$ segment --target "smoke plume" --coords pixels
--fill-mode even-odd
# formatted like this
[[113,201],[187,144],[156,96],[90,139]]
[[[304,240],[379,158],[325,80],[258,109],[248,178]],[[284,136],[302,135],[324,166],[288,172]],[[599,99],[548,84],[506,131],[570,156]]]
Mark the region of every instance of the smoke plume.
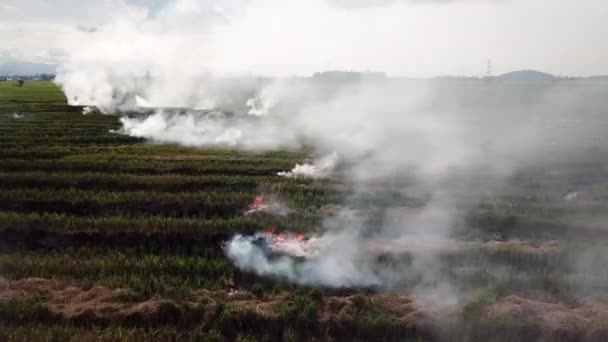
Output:
[[284,171],[277,173],[278,176],[290,178],[323,178],[328,176],[330,172],[334,169],[338,160],[338,156],[335,152],[312,163],[296,164],[294,168],[290,171]]
[[[297,165],[293,170],[278,174],[285,177],[329,177],[340,156],[342,180],[352,189],[342,205],[358,212],[355,219],[348,213],[325,219],[320,233],[305,243],[307,251],[301,260],[290,254],[270,254],[256,237],[238,235],[228,242],[225,252],[237,267],[263,276],[281,278],[298,284],[337,287],[391,287],[408,286],[431,303],[446,302],[459,297],[458,289],[443,276],[438,254],[449,246],[455,232],[462,228],[467,211],[502,187],[508,178],[527,168],[543,168],[595,156],[592,147],[605,148],[605,93],[585,80],[541,83],[528,87],[498,80],[417,80],[342,73],[323,73],[310,77],[259,77],[246,73],[271,68],[263,62],[268,49],[287,56],[284,65],[278,65],[277,74],[284,74],[290,63],[288,56],[297,53],[315,59],[324,52],[297,49],[289,54],[280,47],[288,40],[309,40],[296,32],[288,39],[276,31],[279,23],[254,19],[272,17],[264,6],[248,8],[244,15],[238,5],[221,8],[190,1],[180,1],[136,22],[118,22],[96,31],[86,48],[75,50],[56,78],[71,104],[93,106],[106,113],[123,113],[120,134],[189,146],[227,146],[243,149],[290,149],[311,148],[317,153],[335,152],[311,164]],[[406,266],[381,263],[373,246],[396,246],[408,253],[410,262]],[[371,194],[395,203],[387,208],[364,199]],[[397,203],[394,198],[424,198],[422,206]],[[205,13],[210,20],[200,25],[188,13]],[[252,33],[243,29],[261,26]]]

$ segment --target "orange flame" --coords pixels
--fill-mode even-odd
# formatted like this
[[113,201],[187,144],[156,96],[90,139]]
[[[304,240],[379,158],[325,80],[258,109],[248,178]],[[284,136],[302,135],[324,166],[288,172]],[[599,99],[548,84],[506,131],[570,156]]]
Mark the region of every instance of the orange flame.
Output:
[[250,206],[251,209],[259,209],[264,205],[265,197],[264,195],[260,195],[256,197],[253,202]]

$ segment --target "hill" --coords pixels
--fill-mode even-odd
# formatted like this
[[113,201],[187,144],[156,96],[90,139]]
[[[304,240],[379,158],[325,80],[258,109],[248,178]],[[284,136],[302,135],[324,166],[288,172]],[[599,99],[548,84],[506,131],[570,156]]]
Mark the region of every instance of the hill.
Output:
[[554,81],[557,77],[551,74],[543,72],[532,70],[521,70],[507,73],[497,76],[497,79],[501,81],[520,82],[541,82]]

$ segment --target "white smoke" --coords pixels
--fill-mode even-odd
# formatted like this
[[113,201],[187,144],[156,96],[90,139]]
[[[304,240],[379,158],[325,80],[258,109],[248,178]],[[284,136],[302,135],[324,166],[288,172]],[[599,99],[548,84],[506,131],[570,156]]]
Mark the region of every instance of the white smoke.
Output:
[[191,111],[182,115],[160,110],[149,116],[125,117],[120,118],[123,125],[122,132],[130,136],[147,138],[161,142],[179,143],[188,146],[221,145],[236,146],[249,149],[269,149],[275,147],[278,139],[284,139],[285,144],[291,144],[295,145],[295,141],[289,142],[294,137],[278,126],[244,118],[231,121],[224,113],[216,111],[206,112],[199,112]]
[[135,95],[135,98],[136,106],[140,108],[154,108],[155,106],[147,100],[144,98],[138,95]]
[[247,100],[246,105],[249,109],[248,114],[254,116],[264,116],[268,113],[266,111],[260,108],[255,98],[252,98]]
[[[432,285],[439,277],[436,256],[443,251],[458,244],[446,238],[446,231],[454,217],[450,211],[433,204],[423,209],[407,213],[400,211],[397,219],[403,220],[401,225],[387,224],[384,230],[364,238],[365,229],[363,223],[364,217],[356,217],[347,211],[325,221],[326,232],[304,238],[293,234],[284,234],[261,233],[251,236],[236,235],[225,246],[226,255],[241,269],[263,276],[276,278],[304,285],[315,285],[335,288],[352,287],[397,288],[407,284],[422,297],[431,298]],[[408,254],[415,257],[412,266],[392,268],[378,262],[382,255],[398,256]],[[442,284],[442,291],[446,291],[450,284]]]
[[[239,268],[263,276],[278,278],[302,285],[318,285],[332,287],[378,286],[382,284],[381,279],[371,266],[365,254],[357,253],[355,247],[362,242],[356,235],[344,232],[340,234],[327,234],[320,239],[313,238],[306,250],[293,250],[301,247],[295,247],[290,250],[288,245],[284,250],[276,251],[269,251],[267,247],[259,244],[255,241],[265,241],[264,235],[248,236],[237,235],[229,241],[225,247],[226,254]],[[293,257],[299,253],[305,257],[301,260]],[[280,253],[287,252],[286,256]]]
[[282,171],[277,173],[278,176],[290,178],[324,178],[330,175],[336,165],[338,161],[338,154],[334,152],[312,163],[296,164],[294,168],[290,171]]
[[[283,79],[260,84],[261,89],[253,88],[268,105],[258,105],[257,110],[264,108],[264,115],[251,115],[250,91],[230,89],[227,93],[240,100],[240,111],[183,111],[159,110],[148,116],[121,117],[122,132],[128,135],[190,146],[227,145],[245,149],[265,149],[313,147],[318,151],[336,151],[326,158],[281,174],[287,177],[324,177],[330,175],[339,154],[347,181],[354,186],[354,197],[345,199],[346,205],[381,189],[404,195],[420,194],[429,199],[423,209],[399,208],[384,212],[376,226],[361,228],[362,224],[349,221],[325,222],[321,228],[327,232],[316,237],[328,248],[319,248],[314,256],[299,260],[286,256],[269,256],[248,237],[238,236],[228,243],[227,255],[238,267],[260,275],[279,278],[300,284],[335,287],[358,286],[392,287],[407,283],[418,296],[434,306],[458,301],[458,293],[442,274],[437,257],[450,235],[462,222],[463,213],[483,194],[493,191],[499,183],[521,167],[534,163],[541,164],[585,144],[574,131],[574,127],[560,121],[581,106],[579,99],[563,100],[561,90],[549,88],[533,97],[531,101],[505,105],[462,106],[460,96],[468,96],[458,85],[417,81],[377,81],[329,83],[314,79]],[[412,256],[410,269],[392,269],[376,262],[377,255],[366,248],[368,237],[360,232],[365,229],[372,230],[384,244],[398,244]],[[584,87],[572,87],[568,91],[584,91]],[[484,85],[479,82],[477,91],[485,91]],[[591,132],[586,132],[585,139],[593,139]],[[561,101],[559,109],[553,105],[557,100]]]
[[[124,134],[166,142],[174,142],[191,146],[222,144],[252,149],[298,148],[305,144],[311,145],[321,150],[332,150],[350,160],[358,160],[360,165],[355,165],[353,176],[366,178],[370,176],[381,177],[396,170],[416,165],[416,172],[440,176],[450,168],[467,167],[476,162],[484,162],[489,153],[482,153],[481,148],[489,149],[494,147],[481,141],[487,137],[470,135],[465,126],[449,113],[434,113],[426,108],[433,100],[424,88],[407,84],[373,83],[361,83],[338,85],[326,85],[319,81],[294,79],[275,81],[258,91],[263,94],[265,89],[272,87],[274,96],[282,96],[268,101],[275,104],[266,108],[263,116],[250,115],[246,108],[247,99],[241,103],[241,110],[228,114],[224,111],[188,111],[183,113],[161,110],[147,117],[121,117]],[[336,156],[329,156],[312,164],[300,165],[290,172],[281,175],[291,177],[325,175],[335,166]],[[505,130],[496,139],[503,137],[505,142],[511,138],[513,131]]]
[[92,107],[87,106],[83,107],[83,109],[82,114],[84,115],[88,115],[94,112],[94,109]]
[[[292,75],[294,66],[311,74],[326,65],[329,57],[348,61],[360,52],[381,63],[397,58],[407,68],[408,53],[429,56],[429,51],[413,51],[394,57],[391,52],[395,42],[403,40],[399,29],[404,17],[385,9],[374,12],[390,24],[377,31],[356,13],[347,15],[319,0],[297,5],[272,1],[245,7],[238,0],[222,6],[216,1],[193,1],[179,0],[146,17],[121,20],[101,28],[84,42],[73,47],[68,60],[55,79],[62,87],[70,104],[95,106],[105,113],[156,109],[151,115],[121,116],[122,134],[163,142],[194,146],[223,145],[243,149],[296,149],[309,146],[317,152],[334,151],[344,165],[344,180],[353,187],[353,196],[344,202],[355,206],[360,197],[388,190],[402,196],[417,194],[429,199],[421,209],[396,205],[369,228],[359,222],[326,220],[318,237],[322,243],[313,256],[300,261],[286,256],[270,256],[249,237],[237,236],[227,245],[227,254],[238,267],[265,276],[280,277],[299,284],[333,286],[384,286],[407,282],[412,274],[422,275],[415,290],[427,295],[437,283],[440,294],[452,293],[437,269],[436,254],[461,220],[462,214],[513,172],[526,165],[541,165],[550,160],[580,155],[581,147],[602,143],[605,132],[596,113],[605,112],[604,89],[580,86],[575,80],[564,86],[558,83],[529,88],[499,83],[395,79],[348,79],[348,74],[333,78],[331,74],[311,78],[295,77],[262,78],[248,74],[252,71],[259,74]],[[393,270],[375,263],[375,255],[365,248],[368,229],[384,244],[398,243],[414,255],[411,270]],[[330,175],[338,159],[331,157],[280,174],[287,177],[324,177]],[[393,37],[387,48],[376,50],[373,37]],[[361,27],[360,36],[349,33],[348,28]],[[378,204],[370,200],[364,204],[372,211]],[[453,44],[440,51],[453,51]],[[349,26],[336,25],[338,19]],[[359,43],[364,36],[369,45]]]

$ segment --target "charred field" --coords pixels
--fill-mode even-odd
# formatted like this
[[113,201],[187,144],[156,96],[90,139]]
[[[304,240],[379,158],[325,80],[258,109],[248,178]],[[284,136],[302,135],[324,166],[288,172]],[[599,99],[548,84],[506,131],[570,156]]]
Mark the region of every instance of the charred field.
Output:
[[[388,220],[416,220],[429,200],[425,194],[395,192],[393,183],[372,184],[364,191],[354,191],[341,176],[315,179],[276,176],[312,158],[305,150],[242,151],[228,148],[190,148],[113,133],[121,127],[119,117],[94,113],[82,116],[82,108],[69,106],[60,88],[49,82],[31,82],[17,88],[9,82],[0,83],[0,318],[0,340],[165,340],[298,341],[302,340],[529,341],[603,341],[608,339],[608,164],[604,148],[592,146],[572,158],[518,171],[493,191],[470,199],[464,191],[456,206],[463,209],[455,227],[439,241],[418,239],[398,241],[377,240],[373,227]],[[352,217],[364,216],[362,234],[373,256],[372,263],[393,274],[406,275],[393,282],[333,286],[291,274],[297,281],[272,273],[263,275],[235,264],[227,255],[226,244],[236,233],[246,237],[261,236],[264,243],[294,239],[298,248],[313,242],[326,218],[343,216],[345,206]],[[297,272],[307,272],[299,266],[316,257],[312,252],[269,249],[273,259],[287,258]],[[260,196],[278,203],[271,213],[260,209]]]

